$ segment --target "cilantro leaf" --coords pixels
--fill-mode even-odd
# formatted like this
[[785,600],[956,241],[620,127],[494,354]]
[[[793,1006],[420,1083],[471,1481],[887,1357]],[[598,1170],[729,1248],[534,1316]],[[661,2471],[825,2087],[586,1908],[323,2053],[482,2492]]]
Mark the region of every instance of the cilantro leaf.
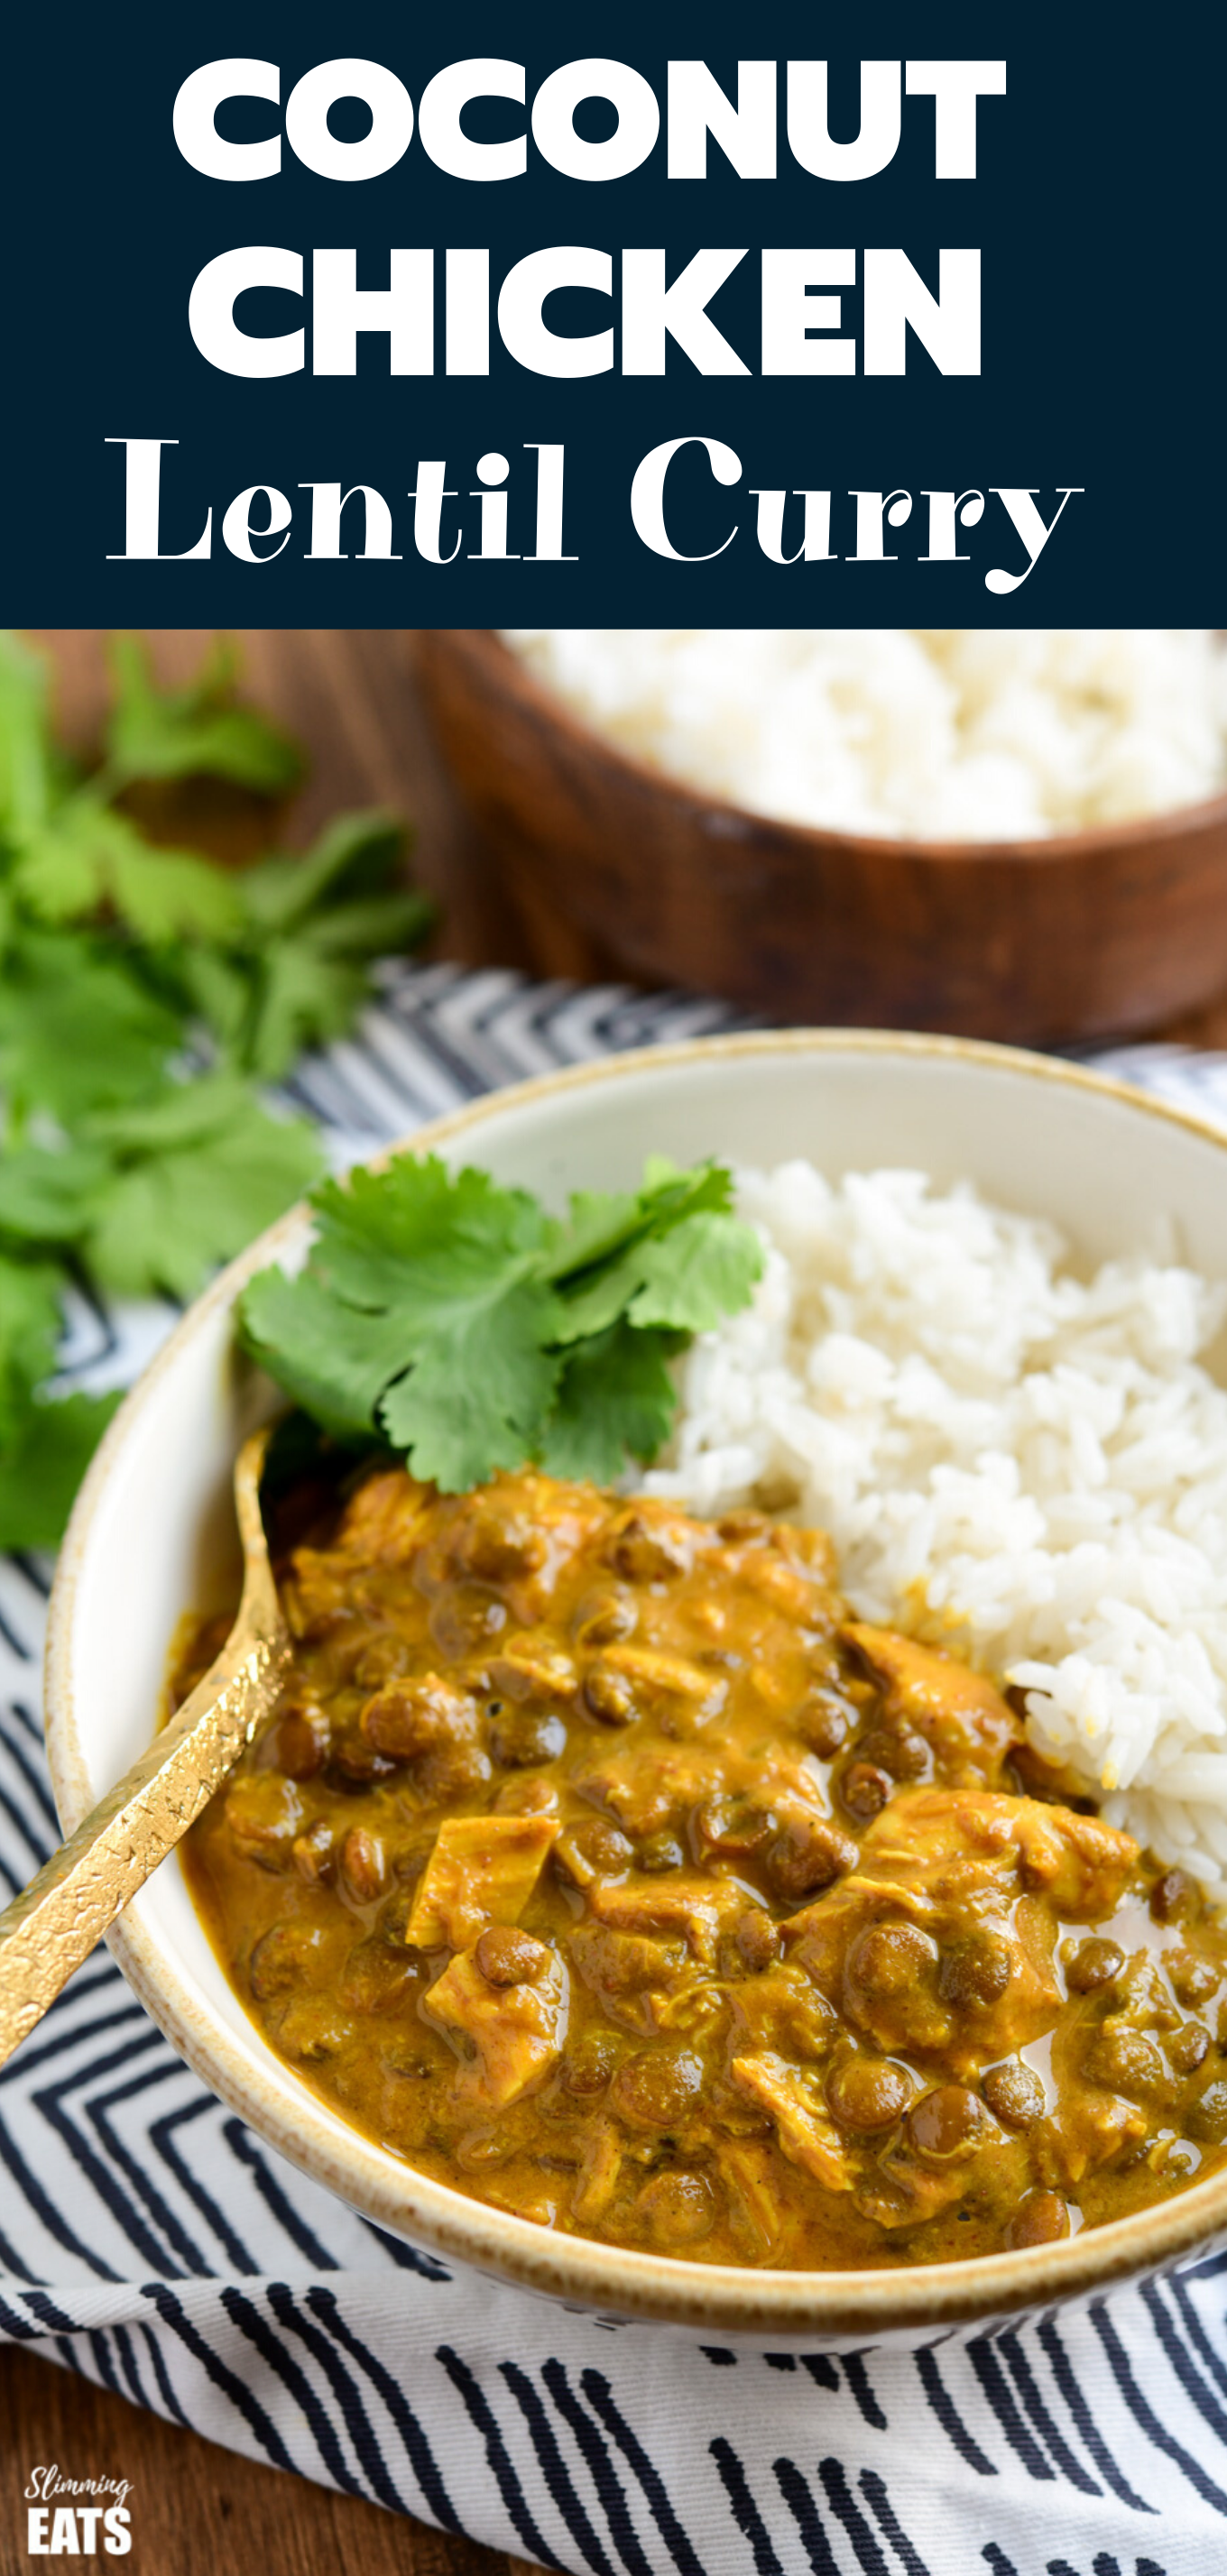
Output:
[[238,1062],[242,1055],[242,1042],[250,1011],[251,983],[245,965],[203,944],[161,950],[148,975],[153,989],[170,998],[185,1015],[203,1024],[216,1040],[227,1061]]
[[59,1297],[63,1274],[52,1263],[17,1260],[0,1255],[0,1449],[13,1437],[34,1386],[51,1372],[60,1328]]
[[[496,1283],[513,1288],[528,1274],[546,1236],[548,1221],[538,1203],[526,1192],[500,1187],[485,1173],[469,1166],[454,1175],[438,1156],[400,1154],[376,1170],[357,1167],[344,1182],[326,1181],[311,1197],[319,1228],[310,1266],[333,1293],[355,1306],[374,1309],[395,1304],[408,1321],[429,1320],[451,1295],[481,1294]],[[548,1321],[554,1321],[553,1300],[548,1300]]]
[[622,1317],[608,1329],[567,1350],[556,1400],[547,1422],[540,1462],[554,1476],[610,1484],[622,1473],[627,1453],[643,1463],[655,1456],[671,1431],[677,1396],[666,1362],[685,1344],[686,1336],[636,1329]]
[[277,1080],[305,1047],[327,1044],[351,1027],[369,992],[368,978],[361,967],[320,958],[309,941],[297,941],[256,956],[245,980],[245,1002],[233,1050],[236,1060],[259,1080]]
[[94,1216],[106,1187],[109,1171],[108,1158],[99,1146],[74,1145],[58,1148],[24,1144],[0,1155],[0,1238],[7,1236],[31,1244],[71,1245],[77,1241]]
[[98,1399],[79,1393],[60,1400],[41,1400],[36,1390],[51,1373],[60,1332],[60,1301],[65,1276],[53,1263],[15,1260],[0,1254],[0,1548],[41,1548],[55,1545],[90,1454],[119,1400],[119,1395]]
[[188,852],[147,847],[129,826],[120,834],[112,834],[105,895],[115,914],[137,940],[155,948],[174,939],[187,938],[223,942],[237,934],[241,920],[241,906],[232,882],[216,867]]
[[554,1314],[553,1296],[533,1274],[546,1220],[527,1194],[498,1189],[484,1174],[469,1170],[453,1179],[438,1159],[402,1156],[380,1173],[356,1171],[347,1185],[327,1181],[311,1197],[320,1227],[307,1270],[292,1282],[276,1271],[259,1274],[240,1300],[244,1346],[325,1426],[343,1435],[381,1430],[420,1475],[456,1491],[524,1458],[541,1432],[560,1366],[545,1348]]
[[627,1308],[630,1323],[636,1327],[663,1326],[692,1333],[713,1329],[725,1314],[738,1311],[747,1304],[764,1265],[761,1247],[755,1234],[734,1216],[701,1212],[684,1218],[638,1248],[637,1265],[641,1282]]
[[0,982],[0,1085],[20,1114],[42,1108],[70,1127],[82,1113],[98,1106],[134,1099],[160,1082],[167,1059],[181,1039],[180,1019],[145,988],[123,956],[82,935],[26,930],[13,947]]
[[560,1372],[560,1359],[541,1345],[546,1292],[532,1282],[489,1290],[470,1280],[467,1293],[458,1289],[416,1338],[414,1365],[387,1389],[378,1408],[378,1420],[392,1446],[404,1454],[414,1474],[446,1491],[464,1491],[501,1469],[513,1469],[538,1452]]
[[[312,1196],[319,1227],[306,1278],[290,1287],[299,1297],[300,1322],[322,1320],[317,1291],[323,1291],[345,1338],[346,1360],[355,1348],[354,1315],[373,1319],[387,1362],[374,1420],[417,1473],[449,1490],[463,1489],[532,1452],[553,1396],[560,1363],[546,1350],[555,1316],[555,1300],[534,1272],[547,1227],[543,1212],[525,1192],[503,1190],[477,1170],[452,1176],[439,1159],[401,1156],[380,1172],[356,1171],[346,1185],[328,1181]],[[345,1400],[332,1399],[326,1419],[336,1428],[352,1403],[352,1378],[347,1371]],[[244,1332],[250,1332],[250,1289],[244,1302]],[[327,1367],[322,1346],[315,1365]]]
[[399,882],[407,840],[403,825],[379,810],[340,818],[303,857],[277,856],[247,870],[231,882],[242,915],[238,929],[211,949],[184,947],[162,961],[163,982],[186,1007],[201,1013],[231,1062],[259,1079],[276,1080],[306,1047],[328,1043],[351,1027],[370,990],[369,963],[375,956],[416,946],[434,921],[434,906],[425,895]]
[[300,856],[281,854],[270,858],[244,873],[242,893],[253,925],[281,937],[299,930],[326,906],[384,893],[403,859],[407,845],[406,828],[399,818],[381,809],[369,809],[338,818],[326,828],[312,850]]
[[415,946],[434,922],[434,907],[426,896],[400,882],[408,839],[403,824],[379,809],[338,818],[303,857],[273,857],[243,875],[241,887],[247,918],[249,1001],[236,1053],[244,1068],[263,1079],[276,1079],[303,1048],[327,1043],[351,1026],[370,989],[367,967],[371,957]]
[[12,878],[18,895],[41,921],[54,924],[88,920],[106,908],[139,940],[155,947],[183,937],[220,941],[236,936],[242,923],[242,906],[232,884],[219,869],[191,853],[151,848],[124,814],[99,804],[89,791],[79,792],[20,841]]
[[732,1203],[732,1178],[723,1168],[708,1160],[685,1172],[664,1156],[647,1157],[642,1185],[637,1193],[575,1193],[571,1195],[567,1225],[557,1228],[554,1273],[563,1284],[581,1287],[583,1271],[631,1248],[642,1237],[703,1208],[725,1213]]
[[75,831],[63,812],[53,819],[45,818],[18,838],[10,883],[19,901],[41,922],[58,926],[92,914],[102,900],[101,871],[97,855]]
[[400,1320],[394,1313],[379,1315],[349,1307],[332,1297],[310,1270],[292,1279],[274,1266],[257,1274],[241,1295],[240,1336],[243,1347],[312,1418],[342,1441],[370,1441],[377,1436],[376,1408],[381,1394],[404,1364],[405,1337]]
[[[755,1235],[725,1213],[731,1201],[731,1179],[722,1169],[708,1161],[683,1174],[663,1157],[650,1158],[641,1191],[633,1198],[606,1202],[612,1213],[602,1229],[600,1196],[579,1195],[571,1201],[571,1224],[560,1241],[553,1267],[567,1312],[560,1338],[571,1342],[602,1331],[623,1312],[636,1322],[705,1330],[722,1313],[746,1302],[762,1264]],[[708,1297],[701,1311],[690,1312],[694,1297],[701,1294],[705,1252],[700,1248],[696,1276],[688,1301],[684,1284],[687,1242],[715,1253],[723,1238],[718,1234],[687,1235],[686,1228],[722,1225],[730,1225],[748,1268],[741,1294],[732,1247],[728,1247],[730,1300],[727,1306]],[[684,1238],[681,1251],[667,1255],[665,1248],[678,1233]]]
[[82,1130],[86,1142],[103,1147],[111,1165],[104,1201],[85,1230],[84,1247],[89,1267],[100,1284],[116,1293],[138,1295],[162,1289],[184,1299],[195,1293],[215,1264],[240,1250],[303,1192],[320,1173],[321,1152],[313,1130],[305,1123],[272,1117],[235,1076],[216,1074],[169,1086],[153,1100],[90,1118]]
[[17,836],[40,825],[50,804],[53,759],[46,715],[46,677],[43,663],[12,634],[0,629],[0,833]]
[[298,783],[304,766],[296,746],[275,725],[235,697],[235,667],[232,652],[220,643],[196,679],[185,690],[162,692],[154,686],[147,654],[135,636],[117,636],[110,648],[115,696],[106,736],[109,775],[119,783],[207,775],[223,778],[267,796],[284,795]]
[[51,1549],[57,1545],[83,1475],[102,1434],[123,1397],[117,1392],[100,1398],[79,1392],[57,1399],[30,1399],[8,1444],[0,1448],[0,1549]]
[[[280,796],[297,781],[302,763],[286,736],[236,697],[232,656],[222,647],[186,689],[158,691],[141,644],[121,637],[113,649],[114,699],[102,763],[88,775],[57,746],[50,724],[46,665],[15,636],[0,629],[0,1546],[53,1544],[83,1465],[115,1400],[50,1396],[65,1291],[75,1276],[123,1293],[186,1296],[318,1177],[322,1157],[309,1127],[267,1114],[242,1076],[282,1074],[302,1046],[342,1034],[363,1004],[375,954],[415,943],[433,916],[429,903],[400,880],[405,833],[382,812],[340,818],[304,858],[276,857],[232,875],[186,850],[153,845],[139,819],[150,798],[119,804],[127,788],[211,775],[262,797]],[[378,1402],[408,1365],[402,1325],[333,1303],[316,1327],[327,1357],[314,1379],[304,1363],[304,1401],[335,1402],[350,1438],[376,1439]],[[192,1080],[176,1078],[211,1039],[222,1069]],[[281,1342],[300,1327],[275,1315]]]
[[419,890],[406,888],[363,899],[347,900],[325,912],[303,932],[302,938],[320,960],[359,960],[364,964],[373,957],[393,953],[418,944],[435,922],[436,908],[431,899]]
[[502,1187],[478,1169],[449,1170],[439,1158],[406,1154],[312,1193],[317,1229],[304,1270],[293,1280],[271,1271],[255,1278],[240,1300],[239,1327],[244,1346],[324,1427],[347,1436],[381,1436],[419,1476],[446,1491],[464,1490],[499,1470],[537,1459],[557,1472],[613,1479],[630,1455],[648,1460],[667,1436],[677,1401],[667,1364],[696,1330],[747,1301],[763,1261],[757,1235],[728,1212],[731,1178],[712,1164],[687,1173],[650,1165],[640,1193],[607,1198],[586,1193],[572,1201],[569,1221],[554,1220],[527,1192]]

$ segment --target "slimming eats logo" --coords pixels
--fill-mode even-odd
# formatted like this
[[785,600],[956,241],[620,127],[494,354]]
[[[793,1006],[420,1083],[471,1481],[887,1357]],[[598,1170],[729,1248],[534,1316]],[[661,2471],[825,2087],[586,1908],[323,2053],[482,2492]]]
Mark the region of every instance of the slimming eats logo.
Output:
[[33,2468],[23,2493],[27,2502],[27,2552],[29,2556],[95,2557],[101,2550],[117,2558],[129,2554],[132,2544],[128,2498],[132,2491],[131,2481],[106,2477],[72,2479],[54,2465]]

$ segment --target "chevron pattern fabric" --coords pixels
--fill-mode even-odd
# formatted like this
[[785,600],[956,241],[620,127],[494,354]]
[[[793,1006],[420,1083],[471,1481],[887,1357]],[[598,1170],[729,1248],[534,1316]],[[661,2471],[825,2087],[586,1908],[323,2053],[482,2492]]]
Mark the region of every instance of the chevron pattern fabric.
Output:
[[[1211,2257],[1162,2282],[997,2335],[951,2338],[931,2352],[767,2355],[697,2347],[661,2331],[589,2318],[479,2281],[391,2239],[286,2165],[207,2092],[175,2055],[100,1949],[0,2077],[0,2333],[234,2449],[578,2576],[1054,2576],[1205,2576],[1227,2564],[1227,2255]],[[302,1066],[287,1095],[322,1121],[338,1165],[483,1091],[569,1062],[737,1025],[724,1007],[700,1000],[530,984],[513,975],[390,965],[357,1037]],[[0,1888],[17,1891],[58,1836],[41,1743],[39,1661],[49,1565],[0,1559]],[[66,1367],[77,1382],[100,1387],[129,1379],[175,1319],[167,1304],[109,1314],[82,1300],[72,1319]],[[1227,1122],[1227,1060],[1141,1047],[1100,1061]]]

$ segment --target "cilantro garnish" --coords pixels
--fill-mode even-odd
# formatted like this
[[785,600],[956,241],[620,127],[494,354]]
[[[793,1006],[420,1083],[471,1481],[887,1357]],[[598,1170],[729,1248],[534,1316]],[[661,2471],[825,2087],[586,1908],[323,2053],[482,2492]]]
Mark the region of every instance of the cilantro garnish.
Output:
[[66,756],[52,733],[43,663],[13,636],[0,631],[0,1547],[54,1545],[88,1457],[118,1398],[54,1392],[64,1295],[74,1286],[183,1298],[317,1179],[323,1158],[310,1125],[272,1113],[251,1086],[280,1076],[303,1047],[341,1034],[364,1002],[373,958],[412,945],[430,924],[431,906],[403,882],[404,830],[383,812],[339,818],[303,858],[272,854],[240,872],[226,872],[189,849],[156,845],[142,826],[143,797],[174,782],[218,778],[272,807],[303,774],[298,748],[236,693],[232,657],[220,647],[187,689],[160,692],[134,638],[112,645],[113,698],[97,765],[88,770]]
[[344,1442],[385,1445],[444,1491],[465,1490],[497,1471],[535,1461],[555,1473],[611,1482],[632,1458],[646,1464],[670,1431],[677,1402],[667,1363],[695,1334],[747,1304],[763,1263],[758,1235],[732,1213],[732,1176],[711,1161],[684,1172],[661,1157],[649,1160],[640,1191],[627,1195],[577,1194],[564,1221],[552,1217],[526,1192],[501,1187],[478,1169],[450,1172],[439,1158],[403,1154],[378,1170],[324,1183],[310,1195],[316,1229],[305,1268],[292,1279],[275,1267],[256,1275],[240,1299],[240,1334],[247,1349],[309,1415]]

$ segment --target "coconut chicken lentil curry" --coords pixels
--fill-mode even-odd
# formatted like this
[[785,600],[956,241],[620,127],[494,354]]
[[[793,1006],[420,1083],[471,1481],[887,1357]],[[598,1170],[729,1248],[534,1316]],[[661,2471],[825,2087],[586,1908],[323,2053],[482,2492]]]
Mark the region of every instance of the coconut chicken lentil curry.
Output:
[[[455,1498],[382,1467],[310,1521],[277,1563],[295,1660],[277,1712],[188,1838],[188,1877],[219,1954],[273,2047],[356,2127],[434,2178],[547,2227],[706,2261],[809,2269],[918,2264],[1043,2242],[1155,2202],[1227,2153],[1227,1938],[1195,1885],[1075,1802],[1026,1748],[1019,1719],[989,1680],[928,1647],[850,1616],[826,1536],[745,1512],[708,1525],[664,1505],[519,1472]],[[228,1622],[198,1623],[174,1674],[176,1699],[200,1676]]]

